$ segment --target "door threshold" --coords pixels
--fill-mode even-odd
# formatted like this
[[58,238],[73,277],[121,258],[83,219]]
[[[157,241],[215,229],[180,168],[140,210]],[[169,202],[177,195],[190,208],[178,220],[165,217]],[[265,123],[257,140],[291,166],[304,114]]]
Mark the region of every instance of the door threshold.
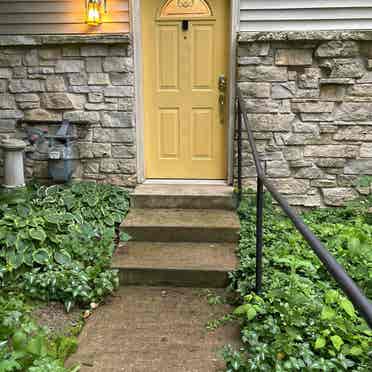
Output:
[[148,179],[143,182],[144,185],[159,184],[164,184],[171,185],[173,184],[178,185],[176,184],[183,185],[221,185],[225,186],[228,185],[227,180],[204,180],[196,179],[198,180],[186,179]]

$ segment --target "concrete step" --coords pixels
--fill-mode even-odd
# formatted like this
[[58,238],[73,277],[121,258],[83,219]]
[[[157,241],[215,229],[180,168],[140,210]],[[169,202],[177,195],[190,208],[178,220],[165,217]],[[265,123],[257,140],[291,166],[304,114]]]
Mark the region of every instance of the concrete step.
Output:
[[144,209],[144,208],[163,209],[167,208],[188,209],[222,209],[231,210],[235,208],[235,200],[232,187],[225,185],[186,185],[182,184],[176,185],[163,185],[146,184],[137,186],[131,197],[132,207]]
[[228,286],[228,273],[236,269],[237,261],[235,253],[236,244],[230,243],[187,243],[183,242],[173,243],[145,242],[130,242],[118,249],[113,259],[112,267],[119,270],[120,280],[121,284],[128,285],[149,285],[197,287],[205,287],[222,288]]
[[222,210],[192,209],[132,209],[121,226],[122,230],[131,236],[133,241],[170,242],[238,242],[240,225],[237,214],[233,211]]

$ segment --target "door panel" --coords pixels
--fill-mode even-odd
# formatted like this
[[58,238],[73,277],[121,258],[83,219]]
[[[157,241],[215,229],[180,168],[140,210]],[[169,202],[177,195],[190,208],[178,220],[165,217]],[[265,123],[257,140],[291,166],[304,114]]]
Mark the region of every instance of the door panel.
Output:
[[222,74],[227,77],[228,65],[228,14],[229,0],[210,0],[213,15],[202,18],[185,16],[158,19],[160,8],[164,1],[156,0],[142,0],[142,7],[144,78],[144,98],[145,110],[144,114],[145,154],[145,178],[212,179],[227,179],[227,112],[220,111],[218,79]]

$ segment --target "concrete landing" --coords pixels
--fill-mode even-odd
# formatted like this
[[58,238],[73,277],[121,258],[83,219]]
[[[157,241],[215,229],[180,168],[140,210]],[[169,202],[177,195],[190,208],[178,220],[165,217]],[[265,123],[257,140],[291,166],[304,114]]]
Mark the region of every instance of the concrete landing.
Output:
[[224,210],[190,209],[132,209],[120,227],[136,241],[179,242],[237,242],[239,238],[240,223],[237,215],[234,211]]
[[225,185],[181,185],[174,184],[170,185],[164,184],[161,185],[147,184],[137,186],[134,192],[131,196],[131,204],[134,208],[167,209],[165,208],[186,209],[222,209],[231,210],[235,208],[235,203],[233,195],[233,187]]
[[82,364],[81,372],[114,372],[118,371],[133,372],[215,372],[224,370],[224,363],[218,355],[218,351],[226,344],[239,345],[239,327],[231,324],[220,328],[212,332],[206,330],[206,322],[220,318],[231,310],[228,305],[209,305],[201,289],[179,288],[122,287],[110,303],[97,309],[88,321],[79,338],[79,347],[77,353],[73,355],[68,362],[68,366],[78,363]]
[[235,254],[236,243],[199,243],[179,242],[173,243],[145,242],[130,242],[117,250],[113,260],[112,267],[119,270],[121,285],[167,285],[193,287],[199,287],[222,288],[228,286],[228,273],[234,270],[237,265],[237,258]]

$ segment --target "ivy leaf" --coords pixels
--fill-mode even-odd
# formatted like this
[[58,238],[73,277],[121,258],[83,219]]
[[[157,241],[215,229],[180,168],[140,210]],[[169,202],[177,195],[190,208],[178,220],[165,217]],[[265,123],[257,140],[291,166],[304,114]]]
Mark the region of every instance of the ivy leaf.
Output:
[[324,337],[320,336],[316,339],[315,346],[314,346],[316,350],[323,348],[326,344],[326,339]]
[[44,265],[48,263],[49,261],[49,253],[47,250],[43,249],[39,249],[33,253],[33,260],[37,263],[41,265]]
[[47,236],[45,232],[42,228],[39,227],[39,228],[30,229],[29,234],[32,239],[37,240],[43,242],[44,242]]
[[349,354],[353,356],[358,356],[362,354],[363,354],[363,352],[362,348],[355,346],[354,346],[350,349]]
[[336,350],[338,351],[342,348],[341,347],[344,343],[341,337],[337,335],[335,335],[330,337],[332,343]]
[[349,300],[344,298],[339,303],[339,304],[341,307],[350,317],[355,318],[356,316],[355,310],[353,305]]
[[250,307],[246,314],[247,314],[247,317],[249,321],[253,320],[256,316],[257,314],[256,310],[252,307]]
[[331,291],[327,291],[325,295],[325,300],[327,304],[331,304],[336,303],[339,297],[339,295],[337,291],[335,290],[329,290]]
[[335,311],[331,308],[327,306],[324,306],[321,313],[321,319],[324,320],[329,320],[333,319],[336,315]]

